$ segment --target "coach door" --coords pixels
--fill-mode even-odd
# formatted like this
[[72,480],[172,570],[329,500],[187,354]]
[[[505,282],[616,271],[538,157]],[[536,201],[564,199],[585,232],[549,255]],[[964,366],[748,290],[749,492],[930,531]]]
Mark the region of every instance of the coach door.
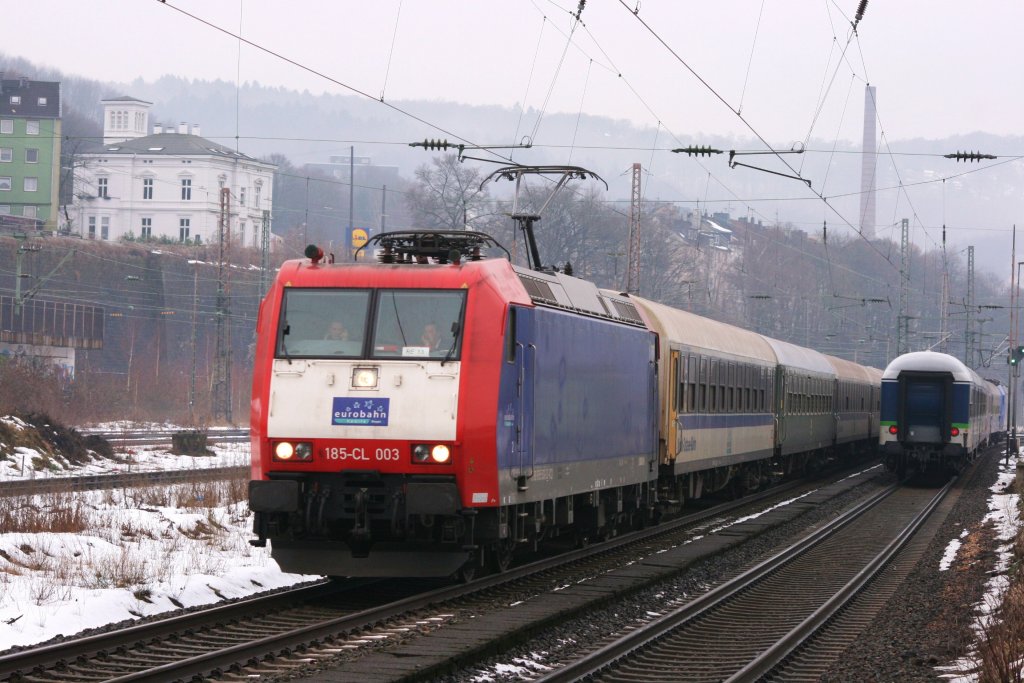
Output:
[[533,310],[513,307],[510,311],[515,359],[516,385],[516,394],[514,405],[516,427],[513,435],[512,462],[511,474],[519,491],[526,491],[534,472],[535,379],[536,375],[537,348],[535,344],[535,322]]
[[665,421],[668,432],[665,436],[668,453],[661,453],[661,462],[671,462],[679,455],[680,447],[679,423],[680,415],[685,411],[687,379],[685,375],[686,371],[684,363],[685,359],[678,350],[671,350],[668,385],[672,397],[671,404],[671,413]]

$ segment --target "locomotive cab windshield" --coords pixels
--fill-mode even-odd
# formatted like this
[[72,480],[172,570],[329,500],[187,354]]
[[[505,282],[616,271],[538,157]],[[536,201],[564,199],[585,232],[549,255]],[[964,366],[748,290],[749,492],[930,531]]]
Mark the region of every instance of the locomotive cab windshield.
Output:
[[450,360],[459,358],[461,321],[467,293],[461,290],[380,289],[319,289],[289,288],[284,292],[275,357],[289,359],[306,358],[373,359],[417,358]]

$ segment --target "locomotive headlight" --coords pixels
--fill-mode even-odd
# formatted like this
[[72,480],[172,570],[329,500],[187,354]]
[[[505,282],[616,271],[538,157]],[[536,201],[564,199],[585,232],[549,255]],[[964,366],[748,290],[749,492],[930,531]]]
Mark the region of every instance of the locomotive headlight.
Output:
[[291,461],[311,461],[313,452],[312,443],[308,442],[296,442],[282,441],[276,443],[274,447],[274,459],[280,461],[286,462]]
[[442,444],[415,444],[412,449],[412,459],[414,463],[421,464],[446,464],[450,463],[451,457],[451,452],[449,446]]
[[352,380],[352,389],[373,389],[377,388],[378,382],[378,368],[374,367],[357,367],[353,369]]
[[442,464],[448,463],[451,457],[450,450],[446,445],[438,444],[431,449],[431,458],[435,463]]

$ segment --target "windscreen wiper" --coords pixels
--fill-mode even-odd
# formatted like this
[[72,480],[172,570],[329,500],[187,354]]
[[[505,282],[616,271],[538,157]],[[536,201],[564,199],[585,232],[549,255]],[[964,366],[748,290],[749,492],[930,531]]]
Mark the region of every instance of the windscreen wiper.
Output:
[[466,303],[466,297],[463,296],[457,320],[452,323],[451,330],[453,341],[441,363],[442,366],[451,359],[455,349],[459,343],[459,336],[461,332],[461,326],[460,322],[463,318],[464,311]]
[[292,364],[292,361],[287,349],[285,338],[290,332],[290,326],[286,321],[281,334],[281,350],[289,364]]

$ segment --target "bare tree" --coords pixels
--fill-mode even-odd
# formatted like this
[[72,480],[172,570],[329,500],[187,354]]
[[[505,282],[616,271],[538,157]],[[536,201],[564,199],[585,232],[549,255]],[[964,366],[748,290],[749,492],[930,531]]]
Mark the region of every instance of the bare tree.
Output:
[[460,230],[470,225],[477,229],[476,222],[491,215],[487,187],[481,188],[482,175],[479,169],[463,165],[455,154],[445,154],[433,158],[430,165],[422,165],[415,171],[416,181],[407,192],[406,200],[415,226],[426,229]]

